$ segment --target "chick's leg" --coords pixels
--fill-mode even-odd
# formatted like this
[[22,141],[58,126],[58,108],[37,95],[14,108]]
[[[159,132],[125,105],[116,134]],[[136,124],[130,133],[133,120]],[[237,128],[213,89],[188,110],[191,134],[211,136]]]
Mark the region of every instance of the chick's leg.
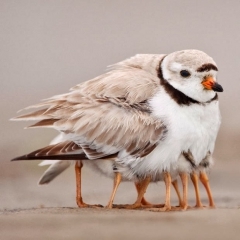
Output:
[[[137,199],[134,204],[131,204],[117,205],[113,207],[128,209],[134,209],[143,207],[142,203],[143,197],[149,184],[151,180],[151,178],[150,177],[146,177],[145,179],[137,183],[135,183],[136,188],[138,193]],[[144,201],[146,201],[145,198]]]
[[[143,195],[141,202],[141,207],[147,208],[162,207],[165,205],[163,204],[153,204],[147,201]],[[136,181],[135,186],[137,190],[138,196],[142,190],[141,188],[144,186],[143,182],[137,182]]]
[[214,199],[213,201],[212,193],[210,188],[209,179],[206,173],[204,172],[200,172],[199,179],[200,177],[200,180],[204,186],[207,192],[209,201],[209,206],[213,208],[215,208]]
[[164,205],[162,208],[154,208],[150,209],[150,211],[159,212],[163,212],[172,210],[171,209],[170,197],[171,183],[171,177],[170,173],[166,172],[164,172],[164,180],[166,188],[165,204]]
[[105,207],[111,209],[113,206],[113,201],[115,197],[116,192],[120,183],[122,178],[121,173],[116,172],[115,174],[114,183],[113,189],[108,205]]
[[83,202],[81,192],[81,170],[83,165],[81,161],[77,161],[75,165],[76,182],[76,202],[79,208],[88,207],[88,205],[87,204]]
[[188,207],[188,174],[186,173],[180,173],[180,177],[182,182],[183,188],[183,197],[182,206],[182,210],[186,210]]
[[76,184],[76,202],[79,208],[94,207],[102,207],[102,205],[91,205],[84,203],[82,199],[81,184],[81,170],[83,166],[82,162],[81,161],[77,161],[75,165]]
[[[135,186],[138,194],[138,196],[141,190],[142,184],[139,182],[135,182]],[[141,204],[147,206],[153,205],[145,199],[143,195],[142,201],[141,199]]]
[[198,174],[195,172],[193,172],[190,176],[193,184],[194,186],[196,198],[196,203],[195,207],[198,208],[203,208],[203,206],[201,202],[199,187],[198,182]]
[[179,205],[181,207],[183,207],[183,203],[180,192],[178,187],[178,183],[177,179],[173,181],[172,184],[175,190],[178,197]]
[[137,200],[135,202],[132,206],[133,208],[137,208],[142,206],[143,205],[151,205],[151,203],[150,203],[145,200],[144,195],[149,184],[151,180],[151,178],[150,177],[146,177],[145,179],[140,182],[136,183],[135,182],[135,186],[136,188],[138,193]]

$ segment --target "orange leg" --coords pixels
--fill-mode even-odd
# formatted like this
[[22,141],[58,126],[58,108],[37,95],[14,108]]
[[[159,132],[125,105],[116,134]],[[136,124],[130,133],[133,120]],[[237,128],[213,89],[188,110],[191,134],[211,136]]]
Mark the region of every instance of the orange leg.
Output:
[[[135,182],[135,186],[138,194],[138,196],[141,190],[141,186],[142,187],[140,182]],[[141,201],[142,206],[143,205],[148,206],[153,205],[147,201],[144,197],[144,195]]]
[[198,174],[195,172],[194,172],[190,175],[191,177],[191,179],[194,186],[196,197],[196,203],[195,207],[198,208],[203,208],[203,206],[201,202],[200,195],[199,187],[198,182]]
[[177,194],[179,202],[179,206],[182,207],[183,207],[183,203],[180,192],[178,187],[178,183],[177,179],[173,181],[172,184]]
[[[183,204],[180,192],[178,187],[178,183],[177,179],[173,181],[172,184],[175,190],[178,197],[179,202],[179,206],[182,207],[183,205]],[[147,207],[152,208],[156,207],[161,208],[159,207],[164,207],[164,204],[152,204],[146,201],[145,198],[143,198],[141,204],[144,206],[142,207]],[[136,187],[137,189],[137,186]]]
[[209,181],[209,179],[206,173],[204,172],[200,172],[199,179],[200,177],[200,180],[204,186],[207,192],[209,200],[209,206],[213,208],[215,208],[215,206],[211,191]]
[[[148,202],[148,200],[147,202],[143,196],[141,203],[142,207],[147,207],[152,208],[156,207],[161,208],[159,207],[164,207],[164,204],[154,204]],[[183,205],[183,204],[180,192],[178,187],[178,183],[177,179],[173,181],[172,184],[175,190],[178,197],[179,202],[179,206],[182,207]],[[138,192],[139,193],[141,186],[141,184],[137,183],[135,183],[136,188]]]
[[171,184],[171,177],[170,173],[166,172],[164,174],[164,180],[166,187],[166,194],[165,201],[165,205],[163,210],[167,211],[171,210],[170,196],[170,192],[171,188],[170,190]]
[[[141,202],[141,207],[149,208],[158,207],[162,207],[165,205],[163,204],[153,204],[147,201],[144,197],[143,195]],[[144,186],[143,182],[139,182],[135,183],[135,186],[137,190],[138,196],[142,190],[141,188]]]
[[182,210],[186,210],[188,206],[188,174],[186,173],[181,173],[179,174],[182,182],[183,188],[183,201]]
[[105,207],[111,209],[113,206],[113,201],[115,197],[116,192],[120,183],[122,178],[121,174],[117,172],[116,174],[115,172],[114,184],[113,189],[108,205]]
[[89,205],[83,202],[81,192],[81,170],[83,166],[82,162],[81,161],[77,161],[75,165],[76,182],[76,202],[79,208],[94,207],[103,207],[100,205]]
[[166,188],[166,192],[165,201],[164,207],[160,208],[154,208],[150,209],[150,211],[159,212],[163,212],[172,210],[171,209],[170,197],[171,183],[171,177],[170,173],[166,172],[164,172],[164,180]]
[[[151,178],[150,177],[146,177],[143,181],[136,183],[135,184],[138,194],[137,199],[134,204],[127,204],[121,205],[117,205],[114,207],[121,208],[130,209],[134,209],[142,207],[145,207],[142,204],[143,198],[146,203],[146,201],[143,197],[149,184],[151,180]],[[148,204],[147,207],[150,207]]]
[[[141,203],[142,207],[147,207],[152,208],[156,207],[161,208],[159,207],[164,207],[164,204],[155,204],[149,203],[143,196]],[[180,192],[178,186],[178,181],[176,180],[175,179],[172,183],[173,186],[177,194],[179,202],[179,206],[182,206],[183,205]],[[141,190],[141,185],[143,184],[139,183],[135,183],[136,188],[138,193],[138,195]]]
[[75,166],[76,182],[76,202],[79,208],[88,207],[88,205],[87,204],[83,202],[81,192],[81,169],[83,166],[82,162],[81,161],[77,161],[79,162],[76,162]]
[[138,194],[137,199],[134,204],[129,206],[131,208],[137,208],[142,206],[142,202],[146,204],[146,203],[149,204],[144,198],[144,195],[149,184],[151,180],[151,177],[146,177],[143,181],[136,183],[135,184],[135,185],[137,189]]
[[166,172],[164,174],[164,180],[166,187],[166,191],[165,204],[163,208],[160,208],[160,211],[170,211],[171,209],[170,196],[171,184],[172,180],[171,182],[171,177],[170,173]]

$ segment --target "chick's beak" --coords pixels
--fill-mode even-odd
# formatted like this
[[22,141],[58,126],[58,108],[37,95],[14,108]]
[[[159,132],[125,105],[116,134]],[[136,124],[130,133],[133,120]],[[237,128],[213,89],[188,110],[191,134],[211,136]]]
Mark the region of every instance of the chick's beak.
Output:
[[210,90],[212,90],[216,92],[223,92],[223,90],[222,86],[215,81],[211,76],[210,76],[206,78],[202,81],[202,85],[203,85],[205,89]]

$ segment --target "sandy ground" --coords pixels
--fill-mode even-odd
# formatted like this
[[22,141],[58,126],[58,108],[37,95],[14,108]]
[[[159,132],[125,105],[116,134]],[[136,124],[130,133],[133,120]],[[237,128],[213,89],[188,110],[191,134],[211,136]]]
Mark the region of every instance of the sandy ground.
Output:
[[[48,186],[39,188],[36,183],[41,174],[43,168],[36,168],[37,162],[6,163],[5,168],[1,170],[1,177],[0,188],[1,192],[0,201],[1,205],[0,216],[0,239],[34,239],[54,239],[167,239],[239,239],[240,231],[239,224],[240,220],[239,161],[233,160],[229,161],[218,161],[212,171],[210,176],[213,193],[217,207],[216,209],[190,210],[183,212],[170,212],[164,213],[139,210],[78,209],[75,204],[75,189],[73,168],[66,171]],[[85,201],[89,203],[99,203],[106,205],[112,186],[112,181],[85,168],[83,172],[83,193]],[[133,183],[123,183],[120,187],[116,197],[116,203],[132,203],[136,196]],[[164,187],[161,182],[150,186],[145,197],[150,201],[155,202],[164,201]],[[190,183],[189,198],[190,204],[194,206],[194,192]],[[203,188],[201,188],[203,202],[207,205],[207,199]],[[174,192],[172,196],[173,205],[178,203]]]
[[45,209],[35,209],[23,210],[5,213],[0,216],[1,226],[0,224],[1,239],[94,239],[181,239],[239,239],[240,229],[239,231],[240,210],[232,209],[223,209],[181,212],[159,213],[154,213],[145,211],[123,210],[101,210],[68,208],[47,208]]

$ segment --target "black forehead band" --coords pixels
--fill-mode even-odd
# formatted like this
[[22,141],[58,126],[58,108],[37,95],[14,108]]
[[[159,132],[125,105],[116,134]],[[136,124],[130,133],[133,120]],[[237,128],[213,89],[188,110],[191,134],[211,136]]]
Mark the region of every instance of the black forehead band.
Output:
[[214,65],[210,63],[206,63],[208,64],[204,64],[195,71],[200,72],[205,72],[206,71],[207,72],[211,70],[219,71],[218,70],[218,68]]

